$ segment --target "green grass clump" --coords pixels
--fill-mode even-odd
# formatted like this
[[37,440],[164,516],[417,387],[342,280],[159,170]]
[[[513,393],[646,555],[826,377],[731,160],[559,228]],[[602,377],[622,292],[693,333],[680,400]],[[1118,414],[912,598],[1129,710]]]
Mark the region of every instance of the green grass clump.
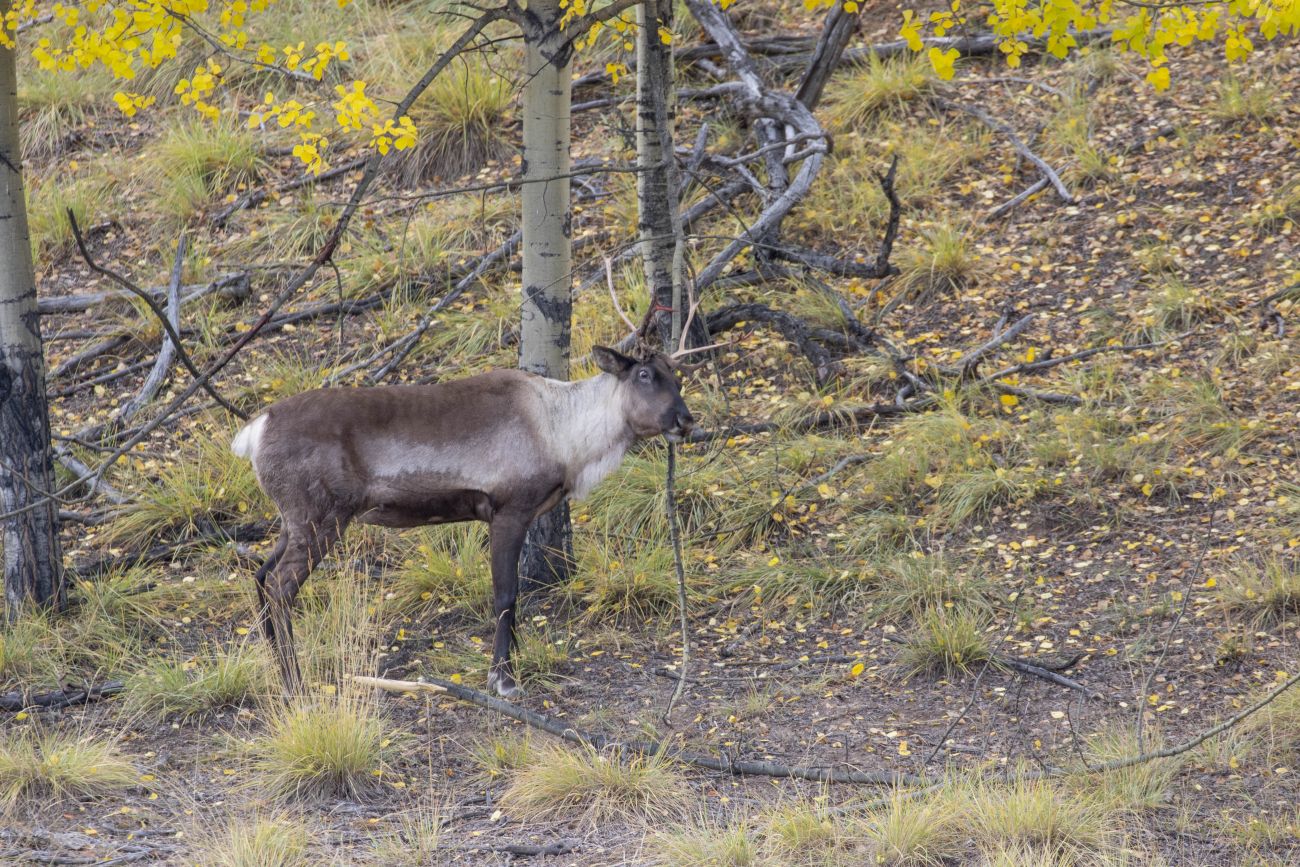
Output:
[[222,709],[240,705],[273,693],[273,678],[265,658],[241,646],[233,649],[207,651],[192,659],[164,657],[151,660],[133,674],[127,682],[126,705],[133,711],[163,718],[173,716],[189,720]]
[[529,736],[508,733],[484,738],[473,743],[469,749],[470,758],[480,767],[483,774],[490,779],[495,779],[510,771],[519,770],[533,763],[537,752],[537,746]]
[[650,847],[668,867],[755,867],[766,862],[761,857],[759,843],[743,824],[718,824],[704,820],[695,823],[680,825],[670,829],[661,829],[652,834],[649,840]]
[[[1090,798],[1109,811],[1143,811],[1163,808],[1168,805],[1170,787],[1182,764],[1181,756],[1165,759],[1160,759],[1112,771],[1082,772],[1073,780],[1080,794]],[[1115,728],[1093,736],[1087,743],[1088,767],[1096,767],[1158,749],[1164,745],[1159,739],[1140,750],[1130,729]]]
[[1086,861],[1114,847],[1114,838],[1107,811],[1090,798],[1072,794],[1047,782],[1019,778],[1007,784],[991,784],[975,781],[960,793],[959,821],[983,850],[1028,850],[1045,859],[1062,859],[1066,864],[1081,860]]
[[410,865],[430,865],[445,854],[441,846],[445,811],[439,805],[421,804],[399,816],[395,832],[378,840],[372,852],[379,864],[394,867],[406,867]]
[[877,114],[901,114],[920,99],[934,92],[938,84],[927,59],[919,55],[907,54],[882,60],[874,54],[864,63],[853,66],[847,72],[832,79],[826,95],[826,103],[836,126],[842,129],[852,129],[861,126]]
[[983,267],[975,250],[971,231],[953,222],[941,222],[922,229],[917,240],[902,251],[899,280],[900,290],[908,303],[921,303],[936,297],[952,295],[977,282],[983,271]]
[[580,536],[575,541],[578,569],[564,588],[565,593],[583,606],[588,617],[594,619],[614,618],[640,620],[659,616],[676,608],[678,587],[673,565],[672,548],[666,536],[643,536],[639,538],[608,537],[593,533]]
[[1271,556],[1258,563],[1242,563],[1234,568],[1218,582],[1220,603],[1226,610],[1258,627],[1271,627],[1279,625],[1300,614],[1300,568],[1294,560],[1278,556]]
[[992,652],[984,621],[976,615],[965,611],[931,610],[920,619],[898,657],[897,665],[908,676],[920,674],[950,677],[967,672],[989,660]]
[[301,706],[279,708],[270,719],[266,736],[255,744],[254,763],[267,790],[278,797],[314,800],[343,797],[358,798],[373,790],[384,770],[391,745],[386,723],[372,701],[345,691],[333,697],[323,697]]
[[0,740],[0,806],[11,808],[22,802],[40,802],[47,807],[49,801],[70,798],[97,798],[117,792],[135,783],[138,772],[114,745],[89,735],[77,736],[52,730],[39,732],[25,730]]
[[221,197],[259,182],[265,168],[261,151],[256,139],[245,130],[226,124],[209,125],[197,121],[189,120],[169,129],[157,146],[157,164],[161,167],[157,184],[160,196],[159,207],[179,220],[188,220]]
[[73,76],[56,70],[31,69],[23,71],[19,78],[18,106],[22,132],[23,160],[48,160],[64,149],[77,144],[78,133],[96,118],[109,102],[110,95],[115,89],[112,78],[106,70],[96,67],[88,70],[80,69]]
[[873,810],[850,827],[849,835],[862,841],[871,863],[896,867],[925,867],[947,863],[964,852],[964,841],[950,802],[944,798],[909,799],[896,795],[884,806]]
[[315,862],[307,856],[308,831],[301,822],[285,817],[256,817],[250,820],[231,818],[223,831],[214,833],[208,826],[200,829],[194,855],[202,867],[304,867]]
[[492,584],[486,525],[477,522],[444,527],[423,528],[403,535],[401,543],[404,549],[396,577],[385,598],[386,607],[406,615],[419,616],[439,610],[451,611],[467,615],[480,625],[494,624]]
[[1265,81],[1244,81],[1235,75],[1230,74],[1223,77],[1215,88],[1215,99],[1210,108],[1211,115],[1220,120],[1237,123],[1247,121],[1264,121],[1275,116],[1279,110],[1275,100],[1276,88]]
[[213,526],[228,526],[264,517],[269,510],[250,463],[230,452],[229,439],[201,435],[195,437],[189,446],[167,461],[151,467],[135,469],[126,487],[134,489],[134,505],[106,528],[111,541],[130,545],[138,545],[166,534],[185,536]]
[[114,218],[116,213],[114,206],[116,184],[110,177],[97,174],[87,174],[79,177],[66,178],[58,175],[49,176],[38,183],[34,183],[29,191],[28,222],[33,257],[42,262],[60,259],[75,250],[75,240],[67,214],[71,210],[83,232],[100,220]]
[[550,746],[539,749],[532,763],[513,775],[501,799],[503,808],[529,820],[559,817],[569,818],[578,810],[588,826],[611,821],[662,820],[677,814],[680,806],[684,782],[678,771],[662,758],[650,756],[619,757],[589,749]]
[[1289,224],[1300,224],[1300,182],[1292,182],[1284,185],[1278,190],[1269,192],[1264,200],[1253,206],[1245,219],[1247,224],[1261,233],[1279,232]]
[[468,63],[457,65],[434,81],[412,111],[412,116],[421,133],[415,147],[399,156],[396,167],[401,183],[410,186],[417,186],[439,178],[446,180],[475,172],[489,161],[505,159],[513,149],[507,131],[509,113],[514,97],[512,84],[494,73],[485,62],[471,59]]
[[872,603],[872,614],[895,620],[907,617],[922,617],[929,612],[952,608],[968,612],[988,613],[991,609],[992,589],[986,580],[957,567],[945,554],[904,555],[885,560],[875,571],[870,599]]

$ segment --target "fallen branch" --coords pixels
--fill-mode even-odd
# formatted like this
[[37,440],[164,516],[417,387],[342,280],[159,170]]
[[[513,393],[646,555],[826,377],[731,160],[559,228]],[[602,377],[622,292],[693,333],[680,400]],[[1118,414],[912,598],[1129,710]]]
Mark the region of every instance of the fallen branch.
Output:
[[832,359],[826,349],[812,337],[811,328],[805,321],[789,313],[777,310],[760,303],[741,303],[724,307],[707,316],[706,323],[709,334],[716,335],[731,330],[742,323],[757,322],[771,325],[788,341],[796,346],[812,364],[817,382],[821,385],[841,371],[840,365]]
[[34,694],[17,691],[0,694],[0,711],[15,712],[35,708],[47,710],[55,710],[78,704],[82,704],[110,697],[123,691],[125,687],[122,681],[111,681],[97,686],[67,687],[49,692]]
[[292,191],[306,186],[324,183],[353,171],[365,165],[370,157],[362,156],[317,174],[307,172],[289,181],[272,188],[266,186],[247,192],[211,218],[213,224],[218,227],[224,227],[228,220],[239,211],[256,207],[266,200],[273,191],[279,193]]
[[196,384],[209,394],[218,404],[237,417],[246,420],[248,415],[227,401],[210,383],[210,377],[202,374],[184,349],[179,334],[170,321],[166,312],[162,310],[152,296],[124,276],[98,263],[91,256],[72,209],[68,207],[66,214],[79,251],[91,270],[114,281],[143,301],[157,318],[164,330],[175,346],[177,356],[193,377]]
[[934,102],[941,107],[966,113],[976,118],[986,125],[1004,135],[1018,153],[1037,167],[1042,174],[1053,186],[1062,200],[1069,205],[1075,203],[1076,199],[1071,195],[1056,171],[1043,159],[1029,148],[1010,127],[980,109],[935,96]]
[[399,681],[354,676],[354,681],[389,691],[400,692],[438,691],[425,688],[431,686],[439,688],[450,697],[496,712],[571,743],[614,752],[663,756],[688,765],[731,774],[803,779],[824,782],[892,786],[917,784],[919,778],[906,774],[890,772],[865,772],[832,767],[804,766],[788,766],[773,762],[732,759],[728,756],[715,757],[682,751],[666,743],[650,741],[621,741],[571,726],[553,717],[530,710],[463,685],[431,677],[423,681]]
[[[41,297],[38,302],[39,312],[43,315],[73,314],[104,306],[112,302],[136,297],[133,292],[106,290],[98,292],[67,296]],[[209,283],[201,284],[189,284],[181,287],[181,303],[185,304],[215,292],[227,298],[242,300],[248,297],[251,292],[250,278],[246,271],[224,275]],[[156,301],[165,301],[167,289],[144,289]]]
[[163,337],[157,358],[139,393],[121,406],[114,417],[114,423],[119,425],[128,422],[139,410],[152,401],[166,378],[176,352],[183,351],[171,335],[179,331],[181,302],[180,289],[187,243],[183,231],[178,240],[167,296],[166,318],[170,327]]

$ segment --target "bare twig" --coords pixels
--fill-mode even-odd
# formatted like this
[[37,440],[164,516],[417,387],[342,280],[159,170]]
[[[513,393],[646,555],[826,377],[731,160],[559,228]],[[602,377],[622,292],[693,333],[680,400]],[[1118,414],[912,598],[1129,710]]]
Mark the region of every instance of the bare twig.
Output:
[[[682,660],[679,672],[679,678],[663,715],[664,722],[668,721],[674,707],[681,697],[687,680],[690,657],[690,636],[688,627],[686,581],[682,553],[682,549],[675,494],[676,444],[669,442],[668,447],[666,481],[666,512],[673,552],[674,567],[678,583],[678,598],[682,647]],[[683,340],[687,330],[683,329]]]
[[964,112],[976,118],[989,127],[1003,134],[1010,142],[1015,150],[1038,168],[1041,173],[1049,180],[1063,201],[1072,205],[1076,200],[1070,193],[1056,171],[1044,160],[1030,149],[1008,125],[994,118],[983,110],[967,105],[936,97],[934,101],[940,106],[947,109]]
[[111,279],[143,301],[157,318],[176,349],[176,355],[194,378],[196,385],[204,390],[220,405],[238,418],[247,419],[247,414],[227,401],[210,383],[210,377],[202,374],[184,349],[178,331],[172,324],[167,314],[157,303],[151,294],[141,289],[124,276],[113,270],[96,262],[89,251],[72,209],[68,208],[66,212],[75,241],[82,256],[91,270]]
[[154,398],[167,376],[174,356],[180,348],[170,334],[179,332],[181,299],[180,288],[187,245],[186,237],[183,232],[178,239],[171,277],[167,291],[166,319],[170,325],[168,333],[164,334],[157,358],[139,393],[121,406],[114,417],[115,424],[123,424],[127,422]]
[[428,683],[441,688],[451,697],[496,712],[571,743],[621,753],[660,755],[688,765],[736,775],[753,775],[829,782],[887,786],[914,785],[921,781],[912,775],[890,772],[865,772],[830,766],[789,766],[774,762],[733,759],[728,756],[715,757],[682,751],[668,743],[649,741],[622,741],[583,730],[547,715],[539,713],[460,684],[435,678],[409,683],[404,687],[379,687],[391,691],[418,691],[418,683]]
[[1175,617],[1168,628],[1160,655],[1147,674],[1141,691],[1137,697],[1137,712],[1135,724],[1135,744],[1140,751],[1143,747],[1144,721],[1147,698],[1153,681],[1168,654],[1174,634],[1184,617],[1192,595],[1192,589],[1200,576],[1203,565],[1213,539],[1213,532],[1217,515],[1217,509],[1211,513],[1209,523],[1195,565],[1190,574],[1184,587],[1182,603]]

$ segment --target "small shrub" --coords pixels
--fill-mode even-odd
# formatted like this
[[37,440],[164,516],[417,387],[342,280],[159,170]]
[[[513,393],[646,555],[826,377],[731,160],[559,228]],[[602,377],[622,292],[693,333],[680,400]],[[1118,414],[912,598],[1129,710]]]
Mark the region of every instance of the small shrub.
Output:
[[623,758],[593,750],[550,746],[539,750],[534,761],[513,776],[501,800],[503,807],[531,820],[547,818],[567,818],[576,810],[588,825],[611,821],[626,821],[634,819],[662,820],[678,812],[684,782],[679,773],[665,760],[659,757],[635,756]]
[[128,787],[136,782],[137,772],[128,760],[120,754],[115,744],[104,742],[90,735],[76,736],[53,731],[35,732],[28,730],[0,740],[0,806],[10,808],[25,800],[38,801],[60,800],[66,798],[95,798],[108,795]]

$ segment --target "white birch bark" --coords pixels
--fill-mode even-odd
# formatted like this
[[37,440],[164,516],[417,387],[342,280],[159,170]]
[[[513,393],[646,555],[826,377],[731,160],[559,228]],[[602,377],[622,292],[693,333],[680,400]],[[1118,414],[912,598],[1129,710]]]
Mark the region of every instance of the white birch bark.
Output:
[[[64,599],[57,505],[44,497],[52,488],[52,461],[39,314],[27,222],[19,140],[15,50],[0,48],[0,512],[11,516],[0,521],[0,544],[3,550],[4,582],[7,618],[13,621],[32,604],[60,608]],[[9,9],[10,0],[0,0],[0,20]]]
[[[570,110],[571,82],[569,62],[571,51],[559,26],[562,11],[557,0],[535,0],[527,5],[528,24],[524,27],[525,59],[523,95],[522,269],[523,297],[521,307],[520,368],[560,380],[568,380],[572,301],[571,210],[570,195]],[[529,581],[546,584],[566,578],[572,558],[571,530],[567,503],[563,503],[537,520],[529,534],[521,560],[521,574]]]

